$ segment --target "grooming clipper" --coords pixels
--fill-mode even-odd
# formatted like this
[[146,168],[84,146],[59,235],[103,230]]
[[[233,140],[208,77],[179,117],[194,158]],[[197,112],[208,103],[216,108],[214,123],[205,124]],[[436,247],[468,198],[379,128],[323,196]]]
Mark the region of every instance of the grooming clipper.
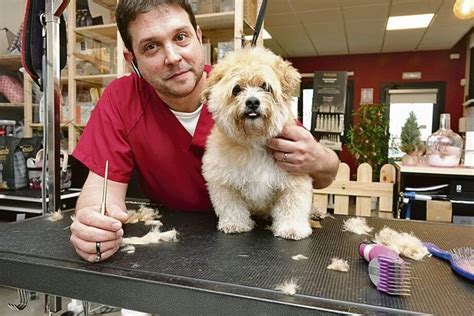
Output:
[[368,268],[369,278],[379,291],[392,295],[402,296],[403,295],[410,295],[411,281],[410,282],[411,272],[410,264],[401,259],[399,255],[388,247],[370,242],[364,242],[359,245],[359,254],[369,262]]

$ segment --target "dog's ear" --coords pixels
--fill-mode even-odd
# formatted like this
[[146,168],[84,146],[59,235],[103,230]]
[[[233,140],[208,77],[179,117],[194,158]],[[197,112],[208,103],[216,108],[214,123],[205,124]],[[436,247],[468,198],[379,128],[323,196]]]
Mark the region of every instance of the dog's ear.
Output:
[[211,92],[211,90],[215,84],[216,84],[221,80],[222,76],[219,72],[219,70],[218,69],[214,69],[211,73],[207,79],[206,84],[206,86],[201,93],[201,101],[206,104],[208,100]]
[[289,100],[296,90],[300,82],[301,78],[300,74],[289,62],[282,59],[278,58],[276,67],[275,68],[281,84],[283,94],[285,98]]

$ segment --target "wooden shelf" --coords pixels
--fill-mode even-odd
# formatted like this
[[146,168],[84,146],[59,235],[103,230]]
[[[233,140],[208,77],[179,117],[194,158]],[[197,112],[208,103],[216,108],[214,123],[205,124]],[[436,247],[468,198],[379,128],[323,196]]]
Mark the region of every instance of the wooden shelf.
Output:
[[76,76],[75,79],[79,87],[80,86],[98,86],[96,85],[104,86],[108,84],[113,80],[117,78],[117,74],[103,74],[99,75],[94,75],[80,76]]
[[196,21],[197,23],[203,31],[216,30],[221,30],[225,28],[233,29],[234,25],[234,21],[235,11],[228,11],[226,12],[213,13],[196,15]]
[[77,123],[75,123],[74,126],[79,129],[83,129],[85,128],[87,124]]
[[110,10],[116,9],[115,8],[117,4],[117,0],[93,0],[93,2],[102,6]]
[[[25,108],[24,107],[24,103],[0,103],[0,108],[1,110],[8,109],[14,109],[16,110]],[[40,105],[36,104],[32,104],[32,107],[37,107]]]
[[115,23],[111,23],[113,24],[97,25],[95,26],[79,27],[75,30],[77,35],[76,40],[80,40],[83,38],[93,39],[107,44],[111,44],[115,45],[117,41],[117,28]]
[[[199,16],[201,20],[197,20],[198,24],[204,32],[203,36],[208,39],[211,43],[215,45],[219,42],[224,42],[233,41],[235,36],[234,33],[234,21],[233,10],[230,15],[229,12],[206,14],[196,16],[196,20]],[[244,20],[243,26],[244,26],[243,30],[244,34],[242,35],[253,35],[253,28]],[[225,26],[220,26],[219,21],[225,21]],[[239,38],[242,36],[238,36]]]
[[21,55],[19,54],[14,54],[10,55],[0,55],[0,69],[3,70],[12,71],[20,69],[22,67],[21,62]]
[[[32,128],[38,129],[42,129],[44,127],[43,124],[44,123],[31,123],[30,126]],[[60,124],[60,127],[62,128],[66,128],[70,125],[68,124],[62,124],[64,123]]]
[[23,109],[24,105],[23,103],[0,103],[0,109],[19,109],[19,108]]

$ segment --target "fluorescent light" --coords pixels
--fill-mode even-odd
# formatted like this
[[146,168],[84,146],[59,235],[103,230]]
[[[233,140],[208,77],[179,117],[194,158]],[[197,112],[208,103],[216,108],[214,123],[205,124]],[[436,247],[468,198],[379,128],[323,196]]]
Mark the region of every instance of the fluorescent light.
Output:
[[[273,38],[272,37],[264,28],[263,31],[263,38],[264,40],[269,39]],[[253,36],[254,35],[247,35],[243,37],[245,38],[244,39],[249,41],[252,40]]]
[[404,16],[397,16],[389,17],[387,25],[386,30],[396,30],[407,29],[426,28],[430,23],[434,15],[433,12],[429,14],[410,15]]

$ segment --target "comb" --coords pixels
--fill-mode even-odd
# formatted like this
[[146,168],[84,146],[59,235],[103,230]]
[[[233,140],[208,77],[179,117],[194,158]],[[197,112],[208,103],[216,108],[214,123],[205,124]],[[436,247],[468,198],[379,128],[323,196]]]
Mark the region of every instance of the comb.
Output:
[[396,252],[385,246],[369,242],[364,242],[359,245],[359,253],[365,260],[369,262],[368,269],[369,278],[379,291],[386,293],[390,295],[403,296],[410,295],[411,285],[411,268],[410,264],[401,259],[399,255]]

